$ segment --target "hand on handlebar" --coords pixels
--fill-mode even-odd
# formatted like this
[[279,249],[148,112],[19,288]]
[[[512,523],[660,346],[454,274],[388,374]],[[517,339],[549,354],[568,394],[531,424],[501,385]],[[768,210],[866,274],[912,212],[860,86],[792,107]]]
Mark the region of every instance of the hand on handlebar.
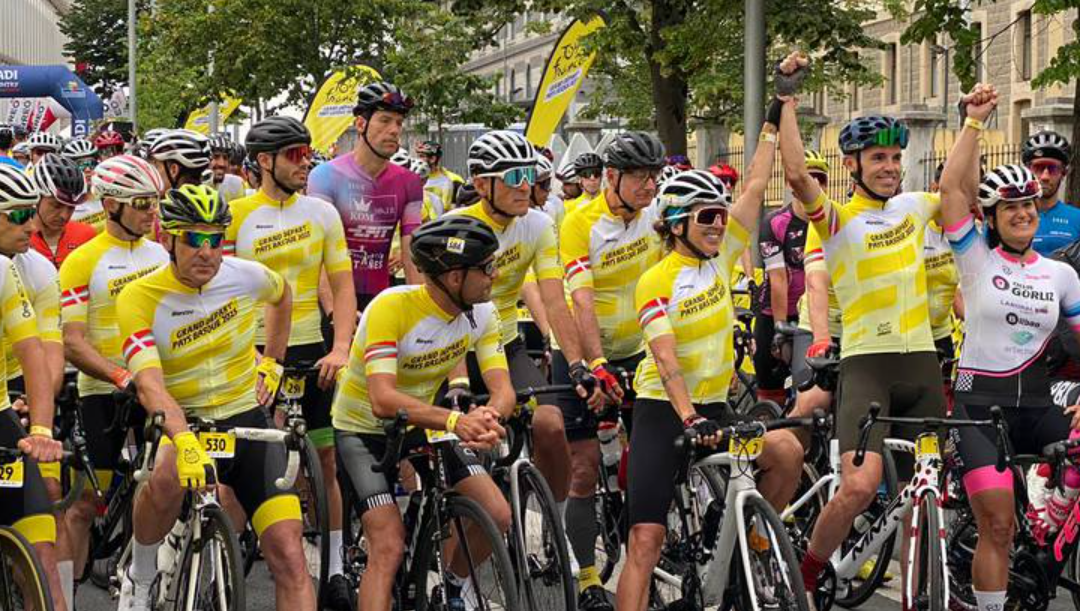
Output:
[[176,450],[176,459],[178,475],[182,488],[199,490],[206,489],[208,482],[207,471],[213,469],[213,464],[196,436],[191,431],[186,431],[175,436],[172,440]]
[[319,388],[325,390],[330,388],[336,380],[338,374],[343,368],[347,366],[349,357],[348,351],[339,351],[333,350],[322,358],[318,360],[315,364],[319,369],[318,384]]
[[604,396],[600,385],[595,377],[582,362],[577,362],[570,365],[569,376],[572,383],[576,388],[578,395],[582,398],[586,399],[590,409],[594,411],[602,409],[604,402]]
[[505,435],[505,430],[498,422],[497,412],[488,406],[482,406],[460,416],[452,432],[456,434],[467,447],[477,449],[486,450],[494,448]]
[[721,427],[717,422],[696,414],[684,420],[683,425],[685,430],[692,432],[695,438],[695,444],[704,445],[711,448],[717,447],[721,440]]
[[267,406],[271,404],[276,396],[279,388],[284,370],[284,367],[274,359],[263,355],[256,368],[257,380],[257,400],[260,405]]
[[807,358],[821,358],[826,356],[830,351],[835,349],[835,346],[831,340],[819,340],[812,343],[807,350],[806,355]]
[[[620,383],[621,372],[614,367],[605,359],[597,359],[593,364],[592,371],[592,375],[599,382],[601,390],[610,401],[620,405],[625,394]],[[599,408],[603,408],[602,404]]]
[[49,437],[41,435],[32,435],[24,437],[18,441],[18,448],[31,458],[41,463],[55,462],[59,460],[63,457],[63,447],[60,442]]

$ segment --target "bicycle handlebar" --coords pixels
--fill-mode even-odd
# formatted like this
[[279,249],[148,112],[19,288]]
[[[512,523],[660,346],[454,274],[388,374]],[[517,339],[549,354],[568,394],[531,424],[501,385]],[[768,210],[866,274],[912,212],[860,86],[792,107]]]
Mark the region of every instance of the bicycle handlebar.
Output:
[[390,473],[399,461],[405,437],[404,431],[408,421],[408,413],[403,409],[399,409],[396,414],[394,419],[384,425],[384,430],[387,440],[385,453],[379,463],[371,466],[372,471],[376,473]]
[[[728,441],[733,437],[738,438],[755,437],[771,431],[795,428],[810,428],[815,431],[826,430],[830,427],[826,414],[821,410],[815,410],[813,416],[800,418],[784,418],[763,422],[758,420],[737,423],[720,429],[723,435],[721,443]],[[690,446],[696,446],[697,434],[693,429],[685,429],[681,435],[674,440],[674,448],[680,452]]]

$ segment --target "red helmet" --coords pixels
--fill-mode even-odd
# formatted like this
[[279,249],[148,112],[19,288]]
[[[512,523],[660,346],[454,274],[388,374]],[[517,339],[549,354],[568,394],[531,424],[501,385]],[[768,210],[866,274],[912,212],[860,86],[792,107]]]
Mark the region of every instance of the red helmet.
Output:
[[732,189],[737,183],[739,179],[739,173],[733,167],[726,163],[718,163],[709,167],[709,171],[727,185],[729,189]]
[[123,147],[125,144],[124,140],[121,134],[110,130],[102,132],[95,138],[94,143],[95,147],[100,150],[112,147]]

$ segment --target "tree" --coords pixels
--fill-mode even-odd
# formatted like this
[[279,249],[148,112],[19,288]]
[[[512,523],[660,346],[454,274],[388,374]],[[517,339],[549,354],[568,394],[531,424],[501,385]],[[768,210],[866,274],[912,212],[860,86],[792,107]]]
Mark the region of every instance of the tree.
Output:
[[[122,42],[127,40],[128,0],[74,0],[70,8],[60,19],[59,28],[69,41],[64,45],[64,55],[75,64],[83,81],[103,98],[109,98],[116,89],[128,84],[128,47]],[[142,12],[146,10],[148,0],[138,0],[136,9]]]
[[[957,3],[951,0],[915,0],[911,14],[916,15],[905,31],[901,39],[903,45],[935,39],[940,31],[944,33],[953,41],[953,71],[965,92],[975,85],[976,50],[981,42],[980,33],[968,21],[964,3]],[[1061,46],[1046,68],[1032,80],[1031,87],[1036,88],[1058,85],[1066,86],[1080,78],[1080,22],[1074,14],[1071,23],[1075,40]],[[1080,84],[1073,95],[1073,116],[1071,140],[1073,146],[1068,183],[1067,201],[1080,203]],[[1080,10],[1080,0],[1035,0],[1030,11],[1034,14],[1065,17],[1068,12]],[[893,6],[894,14],[904,16],[902,12]],[[976,4],[983,4],[986,0],[976,0]]]

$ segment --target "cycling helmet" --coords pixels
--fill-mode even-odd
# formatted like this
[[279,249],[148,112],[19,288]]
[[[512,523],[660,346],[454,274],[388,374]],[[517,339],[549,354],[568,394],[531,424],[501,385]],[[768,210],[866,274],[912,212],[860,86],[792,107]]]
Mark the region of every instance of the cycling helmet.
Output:
[[226,134],[218,134],[209,138],[209,149],[212,154],[231,154],[233,145],[231,140]]
[[1036,133],[1027,138],[1023,144],[1021,154],[1021,159],[1025,165],[1029,164],[1038,159],[1045,158],[1054,159],[1064,164],[1069,164],[1071,155],[1071,146],[1067,139],[1054,131],[1045,130]]
[[474,185],[470,182],[463,185],[458,189],[454,203],[456,208],[465,207],[475,204],[481,199],[480,195],[476,190]]
[[658,187],[662,187],[665,183],[676,175],[680,173],[680,171],[675,165],[666,165],[661,171],[657,179],[657,183]]
[[468,158],[468,167],[471,175],[476,176],[491,172],[500,172],[511,168],[532,166],[536,164],[537,153],[535,147],[522,135],[516,132],[504,130],[496,130],[485,133],[472,143],[469,149]]
[[13,130],[16,139],[25,139],[28,135],[28,131],[25,126],[19,125],[14,125]]
[[31,151],[43,149],[53,153],[58,153],[62,147],[62,141],[56,136],[47,132],[35,132],[28,138],[27,142]]
[[171,130],[167,128],[153,128],[146,131],[140,141],[140,143],[148,147],[152,145],[157,138]]
[[893,118],[879,115],[873,115],[855,119],[848,123],[842,130],[839,137],[839,145],[844,155],[851,155],[873,146],[884,146],[899,145],[903,150],[907,145],[909,133],[905,125]]
[[229,163],[232,165],[237,166],[241,165],[243,161],[247,156],[247,150],[241,143],[233,142],[229,152]]
[[434,277],[451,270],[475,267],[495,254],[499,247],[498,238],[485,222],[463,215],[448,215],[424,224],[414,231],[411,237],[410,250],[413,262],[422,273]]
[[434,156],[441,158],[442,156],[442,147],[438,142],[432,141],[425,141],[418,144],[415,150],[418,155]]
[[165,187],[159,172],[148,162],[134,155],[119,155],[104,161],[95,168],[91,179],[93,191],[96,196],[123,199],[145,196],[157,196]]
[[682,171],[693,169],[693,166],[686,155],[677,154],[666,157],[665,164],[668,166],[674,166],[677,170]]
[[40,196],[37,186],[32,178],[12,165],[0,165],[0,210],[4,210],[37,205],[40,200]]
[[812,149],[805,149],[804,156],[806,165],[809,170],[815,170],[827,173],[829,172],[830,168],[828,161],[818,152]]
[[247,134],[245,144],[249,155],[254,156],[264,152],[274,153],[286,147],[298,144],[311,145],[311,135],[307,128],[297,119],[285,116],[273,116],[256,123]]
[[422,180],[426,180],[430,173],[430,167],[427,162],[417,158],[410,158],[404,167],[421,178]]
[[587,152],[578,155],[573,161],[572,166],[575,176],[588,169],[602,169],[604,164],[600,156],[595,153]]
[[217,191],[207,185],[185,185],[177,189],[170,189],[161,203],[160,208],[161,227],[167,230],[196,225],[207,225],[225,228],[232,222],[231,209]]
[[86,139],[79,138],[72,140],[63,146],[61,150],[61,155],[66,158],[75,161],[96,157],[98,153],[92,142]]
[[537,157],[537,176],[538,180],[543,180],[551,177],[553,170],[552,161],[548,159],[545,155],[539,154]]
[[689,208],[696,203],[712,203],[727,207],[731,205],[731,194],[725,183],[710,172],[699,170],[688,170],[676,174],[664,183],[655,199],[660,217],[668,226],[689,215]]
[[664,146],[656,137],[644,132],[626,132],[615,137],[605,150],[604,157],[604,166],[620,170],[625,170],[637,168],[652,168],[659,169],[664,166]]
[[121,134],[114,131],[108,130],[100,133],[94,140],[94,144],[99,150],[112,147],[123,147],[125,144],[124,140]]
[[980,206],[985,210],[992,207],[1001,201],[1020,201],[1032,199],[1041,195],[1041,184],[1032,172],[1025,166],[1013,164],[997,166],[985,175],[979,185],[978,198]]
[[568,163],[563,164],[555,174],[555,177],[561,182],[567,184],[576,184],[580,183],[580,178],[577,176],[574,163]]
[[152,160],[163,161],[173,161],[186,168],[199,170],[208,167],[210,163],[211,155],[208,140],[204,135],[194,131],[183,129],[175,129],[161,135],[153,142],[149,153]]
[[86,185],[83,173],[73,161],[54,153],[47,153],[34,166],[33,177],[39,193],[43,197],[53,197],[60,203],[69,206],[77,206],[81,201],[86,193]]
[[375,82],[361,87],[358,92],[358,100],[353,112],[354,116],[369,114],[379,110],[388,111],[408,115],[414,105],[414,101],[396,86],[388,82]]
[[720,162],[709,167],[709,171],[715,176],[725,183],[731,190],[738,182],[740,176],[737,170],[729,164]]
[[399,148],[389,159],[390,163],[403,167],[408,167],[411,157],[405,148]]
[[29,144],[26,141],[15,144],[11,150],[13,156],[18,155],[29,156],[30,152]]

